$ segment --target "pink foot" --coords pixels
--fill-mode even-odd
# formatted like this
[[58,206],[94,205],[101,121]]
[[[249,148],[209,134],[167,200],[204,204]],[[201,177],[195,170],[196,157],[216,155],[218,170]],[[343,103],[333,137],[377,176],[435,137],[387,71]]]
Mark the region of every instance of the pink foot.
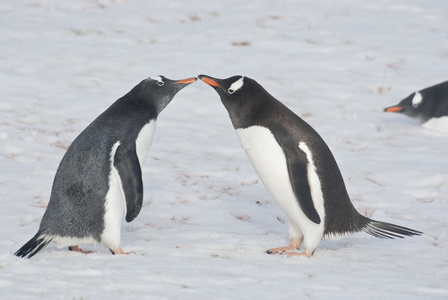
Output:
[[76,245],[74,246],[72,246],[68,247],[70,251],[80,252],[85,254],[89,254],[93,252],[91,251],[84,251]]
[[294,252],[286,252],[281,254],[285,254],[289,257],[296,256],[307,256],[305,257],[310,258],[313,254],[314,251],[308,250],[310,249],[305,249],[305,251],[300,253]]
[[117,254],[121,254],[128,255],[132,253],[132,254],[135,252],[122,252],[124,251],[120,248],[122,247],[120,247],[115,250],[111,250],[111,251],[114,255]]
[[281,254],[286,251],[294,251],[299,249],[303,239],[301,239],[293,238],[288,246],[284,247],[275,248],[267,250],[266,253],[271,254],[277,253]]

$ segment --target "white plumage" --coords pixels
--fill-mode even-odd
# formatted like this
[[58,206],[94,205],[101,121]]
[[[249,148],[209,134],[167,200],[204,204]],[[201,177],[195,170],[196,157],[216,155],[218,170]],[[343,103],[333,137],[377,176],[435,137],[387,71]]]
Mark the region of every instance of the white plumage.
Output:
[[[121,242],[120,233],[123,216],[126,212],[126,203],[124,191],[118,170],[114,166],[114,157],[120,142],[116,142],[113,146],[110,154],[111,168],[109,179],[109,190],[106,196],[105,207],[104,226],[104,230],[101,236],[103,243],[111,249],[115,249],[119,248]],[[143,126],[138,135],[136,141],[136,150],[141,169],[143,168],[148,152],[151,146],[156,126],[156,120],[151,120],[149,123]]]
[[292,187],[287,167],[286,159],[283,151],[272,133],[268,128],[260,126],[252,126],[250,127],[236,130],[243,148],[248,156],[261,180],[268,191],[288,217],[289,231],[291,238],[304,239],[304,244],[306,248],[315,249],[319,244],[323,236],[324,228],[324,210],[322,193],[320,183],[312,158],[311,152],[304,142],[296,146],[306,153],[308,160],[308,179],[310,183],[311,193],[315,207],[321,219],[320,224],[317,224],[307,218],[301,209]]

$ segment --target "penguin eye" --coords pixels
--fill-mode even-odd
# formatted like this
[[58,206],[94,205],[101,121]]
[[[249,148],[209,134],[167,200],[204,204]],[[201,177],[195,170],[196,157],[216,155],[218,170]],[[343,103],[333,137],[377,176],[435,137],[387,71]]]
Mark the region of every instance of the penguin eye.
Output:
[[164,82],[163,81],[158,81],[157,83],[159,86],[163,86],[164,84]]
[[230,94],[232,94],[236,91],[234,90],[230,88],[229,87],[228,92]]

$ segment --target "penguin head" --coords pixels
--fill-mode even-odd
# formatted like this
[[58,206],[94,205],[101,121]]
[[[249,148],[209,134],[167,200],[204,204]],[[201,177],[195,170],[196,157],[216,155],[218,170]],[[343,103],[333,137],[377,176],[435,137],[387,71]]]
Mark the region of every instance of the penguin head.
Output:
[[401,113],[411,118],[416,119],[420,122],[423,123],[427,121],[430,118],[429,113],[431,109],[431,101],[428,101],[425,91],[420,91],[412,94],[405,98],[396,105],[384,108],[384,112],[394,112]]
[[219,79],[204,75],[200,75],[197,77],[213,88],[219,95],[223,104],[229,113],[229,115],[235,128],[241,127],[254,111],[257,105],[263,105],[264,96],[268,94],[261,85],[259,85],[254,79],[239,75],[230,77],[226,79]]
[[[231,99],[232,97],[235,100],[238,95],[241,94],[241,91],[246,89],[245,86],[245,81],[246,77],[239,75],[233,76],[229,78],[225,79],[219,79],[215,78],[205,75],[200,75],[197,77],[215,89],[220,96],[225,99],[227,98]],[[233,95],[237,92],[237,93],[234,97]]]
[[142,81],[130,92],[132,95],[134,100],[139,102],[143,101],[147,103],[150,107],[154,107],[158,115],[171,101],[178,92],[188,85],[196,81],[198,79],[194,77],[181,80],[172,80],[160,75],[158,76],[150,77]]

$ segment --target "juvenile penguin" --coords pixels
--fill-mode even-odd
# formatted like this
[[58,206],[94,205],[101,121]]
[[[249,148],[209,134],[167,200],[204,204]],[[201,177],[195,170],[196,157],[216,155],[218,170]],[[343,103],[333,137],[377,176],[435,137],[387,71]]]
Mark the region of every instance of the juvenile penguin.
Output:
[[70,145],[61,161],[55,176],[49,202],[36,235],[15,253],[16,256],[30,258],[39,252],[52,241],[59,247],[69,246],[69,250],[87,253],[77,246],[82,243],[102,243],[114,254],[125,254],[120,247],[120,232],[123,215],[128,223],[134,220],[141,211],[143,196],[142,167],[151,144],[156,125],[157,117],[179,91],[198,79],[192,78],[176,81],[160,76],[144,79],[128,93],[116,101],[90,124]]
[[419,121],[422,127],[428,129],[441,132],[448,132],[448,81],[432,86],[417,92],[413,93],[404,99],[397,105],[388,107],[383,110],[386,112],[396,112],[401,113]]
[[[233,125],[244,149],[264,185],[287,216],[291,241],[289,246],[270,249],[267,253],[284,253],[288,255],[303,255],[311,257],[323,237],[337,237],[360,231],[364,231],[376,237],[389,238],[420,235],[419,231],[387,223],[372,220],[358,213],[352,204],[348,194],[341,174],[332,153],[324,141],[314,129],[271,95],[253,79],[241,76],[236,76],[225,79],[218,79],[199,74],[200,79],[215,89],[228,112]],[[300,253],[294,251],[299,249],[303,241],[304,251]]]

